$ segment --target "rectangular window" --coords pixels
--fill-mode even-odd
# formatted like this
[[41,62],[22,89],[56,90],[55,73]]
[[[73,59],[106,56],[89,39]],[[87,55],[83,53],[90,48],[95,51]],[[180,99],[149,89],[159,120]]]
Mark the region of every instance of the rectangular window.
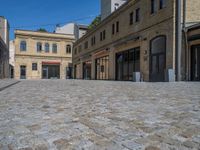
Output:
[[157,5],[156,0],[151,0],[151,14],[152,14],[156,13],[157,7]]
[[160,0],[160,9],[162,9],[166,7],[166,0]]
[[55,53],[57,53],[57,44],[53,44],[52,48],[52,52]]
[[93,45],[97,44],[96,43],[96,37],[94,35],[93,40]]
[[130,25],[134,24],[133,23],[133,12],[131,12],[130,15]]
[[49,53],[49,44],[47,43],[45,43],[45,52],[48,53]]
[[103,39],[103,34],[104,33],[100,32],[100,41],[104,40]]
[[26,51],[26,41],[21,41],[20,46],[20,51]]
[[88,47],[88,42],[85,42],[84,47],[86,50]]
[[42,43],[38,42],[37,45],[37,52],[42,52]]
[[79,48],[78,52],[79,50],[79,54],[82,50],[82,46],[80,44]]
[[138,8],[136,9],[135,18],[135,22],[139,22],[140,20],[140,8]]
[[95,37],[94,35],[91,39],[91,44],[92,46],[95,45],[96,41]]
[[115,24],[112,24],[112,35],[116,34],[115,33]]
[[75,48],[74,53],[76,56],[77,52],[77,48]]
[[105,30],[101,32],[100,33],[100,41],[101,41],[105,40],[106,36],[106,31]]
[[117,21],[116,24],[116,31],[118,34],[119,30],[119,21]]
[[37,63],[32,63],[32,69],[33,71],[37,71]]
[[104,29],[103,34],[103,40],[105,40],[106,36],[106,31]]
[[95,45],[93,43],[93,36],[91,39],[91,46]]

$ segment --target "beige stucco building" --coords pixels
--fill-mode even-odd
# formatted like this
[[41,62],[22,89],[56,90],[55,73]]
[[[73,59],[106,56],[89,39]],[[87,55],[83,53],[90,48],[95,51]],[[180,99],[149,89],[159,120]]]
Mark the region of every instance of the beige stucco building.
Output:
[[[176,31],[175,27],[176,21],[176,0],[130,0],[105,19],[97,26],[80,39],[74,44],[73,58],[74,74],[74,78],[81,79],[112,80],[145,81],[175,81],[176,59],[176,52],[175,48],[176,44],[175,39]],[[200,22],[200,0],[186,0],[185,17],[185,22],[186,26],[190,26]],[[192,78],[186,72],[187,69],[184,62],[181,67],[182,75],[182,80],[191,80]],[[185,51],[183,45],[183,54]],[[200,63],[198,67],[199,69]]]
[[29,31],[21,30],[15,30],[15,38],[14,42],[15,48],[15,58],[14,75],[15,79],[47,79],[58,78],[62,79],[71,78],[72,49],[72,45],[75,39],[73,35],[58,34],[54,33],[42,32]]

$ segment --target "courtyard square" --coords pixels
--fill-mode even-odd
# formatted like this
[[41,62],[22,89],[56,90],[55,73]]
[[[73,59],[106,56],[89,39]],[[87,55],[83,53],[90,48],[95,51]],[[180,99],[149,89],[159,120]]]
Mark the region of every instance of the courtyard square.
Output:
[[[94,150],[200,150],[200,83],[195,82],[165,83],[141,83],[125,82],[103,81],[64,80],[18,80],[0,81],[2,87],[5,84],[6,88],[1,87],[0,96],[0,150]],[[8,86],[9,81],[12,86]]]

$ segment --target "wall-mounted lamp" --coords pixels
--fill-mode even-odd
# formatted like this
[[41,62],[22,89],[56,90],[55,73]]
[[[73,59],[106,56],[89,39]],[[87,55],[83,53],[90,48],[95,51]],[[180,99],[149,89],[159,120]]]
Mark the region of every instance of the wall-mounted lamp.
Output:
[[106,48],[106,51],[109,51],[110,49],[111,48]]
[[143,41],[146,41],[147,39],[148,38],[144,38]]

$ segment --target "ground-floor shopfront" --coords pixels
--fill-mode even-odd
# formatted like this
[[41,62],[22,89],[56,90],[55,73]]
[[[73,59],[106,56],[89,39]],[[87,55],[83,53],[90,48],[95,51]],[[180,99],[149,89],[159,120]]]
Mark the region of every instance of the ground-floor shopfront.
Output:
[[[82,79],[103,80],[131,81],[139,81],[162,82],[175,81],[177,65],[176,64],[177,56],[175,48],[176,47],[175,38],[175,32],[170,29],[174,27],[171,23],[171,27],[163,23],[159,28],[153,27],[151,29],[143,31],[134,35],[130,35],[121,39],[117,41],[113,41],[109,44],[99,48],[100,49],[96,48],[94,51],[83,53],[74,58],[73,56],[74,78]],[[181,81],[200,81],[200,24],[196,24],[186,28],[185,32],[183,32],[183,37],[181,55]]]
[[186,55],[184,62],[186,62],[185,64],[186,80],[191,81],[200,81],[200,24],[197,24],[190,27],[188,27],[187,39],[188,39],[187,47],[185,53],[186,51],[185,57]]
[[140,72],[140,49],[139,47],[137,48],[132,48],[132,49],[117,53],[116,56],[116,80],[131,81],[133,81],[133,78],[134,72]]
[[54,59],[29,58],[20,58],[16,57],[16,61],[15,65],[14,72],[15,79],[67,79],[72,78],[72,69],[71,62],[66,60]]
[[173,58],[167,52],[169,47],[167,45],[168,41],[167,35],[159,35],[149,40],[149,48],[148,46],[149,51],[146,50],[147,48],[143,46],[139,40],[132,43],[130,42],[125,44],[119,45],[109,48],[109,50],[106,49],[92,54],[88,57],[86,56],[87,59],[80,59],[77,64],[74,64],[74,78],[79,79],[107,80],[128,81],[141,81],[162,82],[167,81],[167,70],[173,70]]
[[55,64],[51,63],[53,64],[48,65],[50,64],[43,64],[42,67],[42,79],[60,79],[60,64]]

